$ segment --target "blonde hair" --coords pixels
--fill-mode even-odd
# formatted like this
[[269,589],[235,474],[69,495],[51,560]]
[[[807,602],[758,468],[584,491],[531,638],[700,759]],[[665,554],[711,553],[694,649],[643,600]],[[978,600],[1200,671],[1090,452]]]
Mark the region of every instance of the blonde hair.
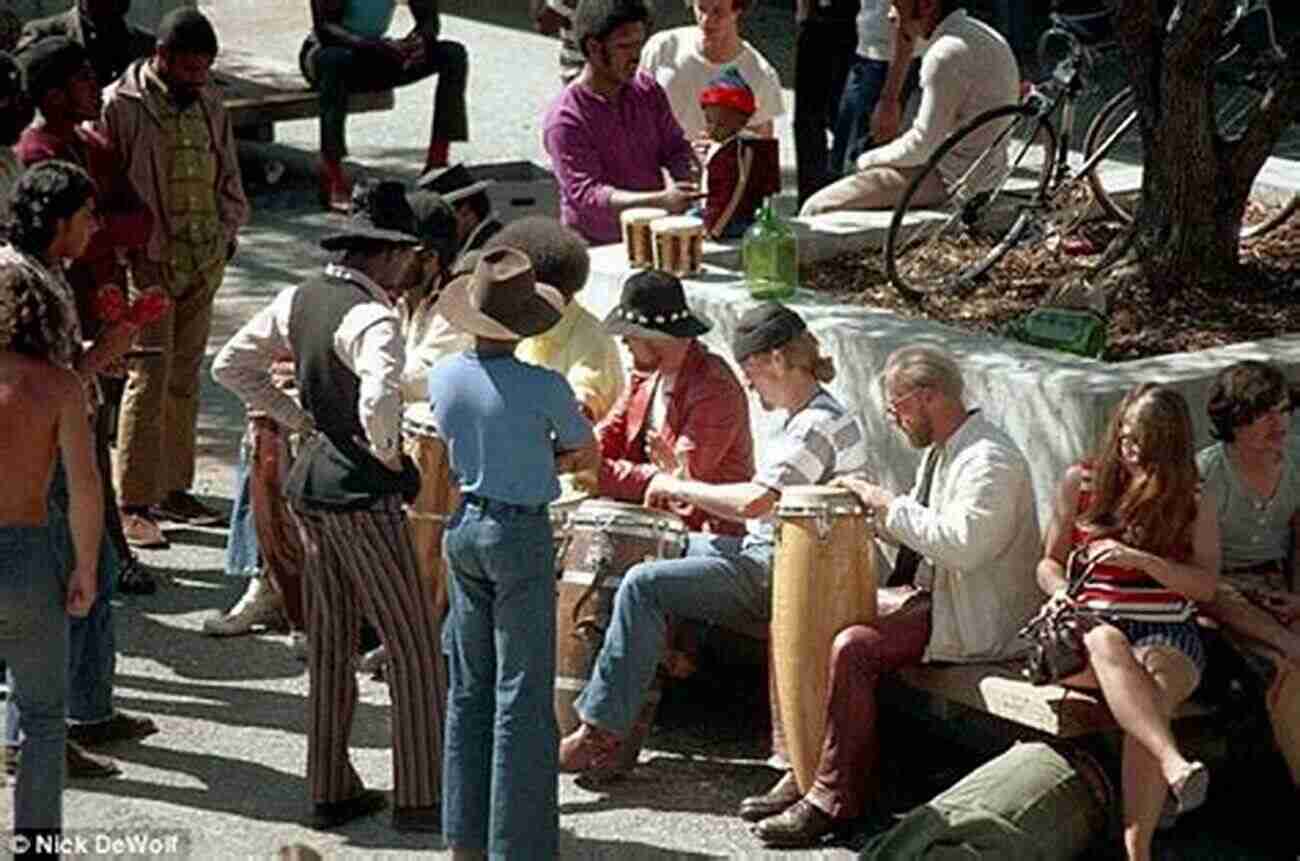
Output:
[[833,380],[836,374],[833,360],[829,357],[821,354],[819,342],[813,333],[805,329],[789,341],[773,350],[774,353],[780,353],[786,366],[793,369],[805,370],[819,382],[825,383]]

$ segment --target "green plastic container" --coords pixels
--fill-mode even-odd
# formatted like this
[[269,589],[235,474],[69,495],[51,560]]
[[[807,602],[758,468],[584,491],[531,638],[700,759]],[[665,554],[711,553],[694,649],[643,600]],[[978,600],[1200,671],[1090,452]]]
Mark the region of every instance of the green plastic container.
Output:
[[1105,348],[1105,320],[1096,311],[1048,307],[1035,309],[1009,325],[1008,334],[1017,340],[1030,344],[1093,358],[1100,356]]
[[791,297],[798,287],[798,244],[792,228],[775,214],[769,197],[761,209],[755,222],[745,234],[742,245],[742,259],[746,283],[752,297],[761,300],[782,300]]

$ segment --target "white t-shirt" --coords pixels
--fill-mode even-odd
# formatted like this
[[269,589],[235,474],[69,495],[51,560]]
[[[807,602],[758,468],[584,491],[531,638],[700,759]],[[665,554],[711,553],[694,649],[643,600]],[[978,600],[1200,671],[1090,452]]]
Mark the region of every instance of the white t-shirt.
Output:
[[736,66],[755,96],[756,110],[750,122],[751,127],[756,127],[784,114],[785,110],[779,74],[769,62],[747,42],[742,40],[740,53],[732,60],[724,63],[713,63],[704,57],[700,49],[701,34],[697,26],[687,26],[657,33],[648,40],[641,53],[640,68],[650,73],[666,92],[674,115],[689,140],[703,135],[706,127],[704,115],[698,101],[700,92],[728,66]]

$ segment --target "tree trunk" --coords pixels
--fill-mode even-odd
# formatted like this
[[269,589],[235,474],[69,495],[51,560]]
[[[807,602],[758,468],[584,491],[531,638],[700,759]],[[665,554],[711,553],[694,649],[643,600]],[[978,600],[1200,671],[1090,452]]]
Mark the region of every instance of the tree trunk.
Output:
[[1274,89],[1261,103],[1242,136],[1226,141],[1217,128],[1214,107],[1214,59],[1222,53],[1220,23],[1229,18],[1233,0],[1182,0],[1182,14],[1170,28],[1157,10],[1157,0],[1118,0],[1114,20],[1135,96],[1145,153],[1141,198],[1131,237],[1149,284],[1158,292],[1171,292],[1190,285],[1231,284],[1239,268],[1239,230],[1253,183],[1288,121],[1282,107],[1296,98],[1294,80]]

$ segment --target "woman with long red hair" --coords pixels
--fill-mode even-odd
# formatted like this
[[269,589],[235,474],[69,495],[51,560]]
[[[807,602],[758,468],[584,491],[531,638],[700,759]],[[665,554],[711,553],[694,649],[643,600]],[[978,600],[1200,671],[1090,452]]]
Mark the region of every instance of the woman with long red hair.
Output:
[[[1057,493],[1036,579],[1054,602],[1073,601],[1094,619],[1084,638],[1089,666],[1064,684],[1099,688],[1125,734],[1122,761],[1124,843],[1128,859],[1148,859],[1154,829],[1166,804],[1174,814],[1188,811],[1205,801],[1209,774],[1203,763],[1188,761],[1179,750],[1170,728],[1170,716],[1194,690],[1204,669],[1205,653],[1194,622],[1195,602],[1214,599],[1220,552],[1216,505],[1200,491],[1187,401],[1175,390],[1148,382],[1129,392],[1112,415],[1100,448],[1088,460],[1070,467]],[[1072,598],[1066,596],[1068,556],[1076,549],[1095,562],[1087,580]]]

